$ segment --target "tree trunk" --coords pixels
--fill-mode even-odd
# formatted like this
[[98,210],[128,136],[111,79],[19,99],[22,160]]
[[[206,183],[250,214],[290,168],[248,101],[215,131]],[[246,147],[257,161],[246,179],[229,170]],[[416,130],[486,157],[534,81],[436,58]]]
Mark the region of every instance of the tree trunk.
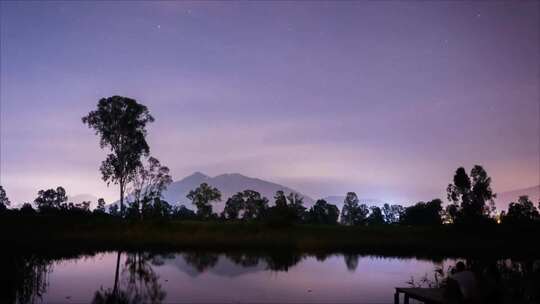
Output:
[[113,292],[113,293],[116,297],[118,288],[119,272],[119,266],[121,254],[121,251],[118,251],[117,258],[116,268],[115,277]]
[[123,205],[124,197],[124,184],[123,180],[120,180],[120,213],[123,217],[124,213],[124,203]]

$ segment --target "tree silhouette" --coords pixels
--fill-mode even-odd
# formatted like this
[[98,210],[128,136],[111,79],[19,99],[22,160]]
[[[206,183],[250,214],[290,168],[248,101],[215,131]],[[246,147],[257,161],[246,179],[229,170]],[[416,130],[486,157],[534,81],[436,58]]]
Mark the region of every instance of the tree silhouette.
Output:
[[442,224],[441,214],[442,210],[442,201],[439,199],[435,199],[429,202],[419,202],[412,206],[406,208],[402,217],[401,222],[406,225],[424,225],[428,226],[433,225],[438,225]]
[[93,213],[96,214],[100,215],[104,215],[106,213],[105,208],[105,204],[106,204],[104,199],[103,198],[99,198],[98,200],[96,209],[94,209]]
[[287,206],[287,199],[284,192],[282,190],[278,190],[275,195],[274,198],[275,202],[275,206],[279,208],[286,208]]
[[196,218],[196,216],[195,212],[194,212],[183,205],[179,206],[177,206],[173,208],[172,213],[172,217],[178,219],[184,219],[184,220],[188,219],[192,219]]
[[149,113],[147,107],[130,98],[119,96],[113,96],[108,98],[103,98],[99,100],[96,111],[92,111],[86,116],[82,118],[82,122],[86,124],[96,132],[100,137],[100,144],[101,148],[108,147],[111,152],[102,163],[100,169],[103,180],[109,183],[119,184],[120,188],[120,212],[124,211],[124,194],[126,185],[131,181],[137,169],[141,166],[141,162],[140,158],[144,155],[148,155],[150,149],[146,141],[146,125],[154,121],[154,119]]
[[359,205],[359,201],[356,193],[352,192],[348,192],[344,200],[344,204],[342,208],[341,215],[341,223],[347,225],[357,225],[364,224],[369,211],[368,207],[364,204]]
[[286,226],[296,222],[301,222],[304,218],[306,208],[303,205],[303,197],[302,197],[296,193],[292,193],[292,192],[287,195],[282,191],[278,190],[274,196],[275,202],[275,206],[269,208],[266,219],[273,225],[280,226]]
[[259,219],[263,216],[266,211],[268,207],[268,201],[265,197],[261,197],[260,193],[252,190],[244,190],[243,192],[239,192],[234,195],[228,199],[226,203],[222,214],[225,218],[230,219],[237,219],[241,216],[242,220],[248,220]]
[[32,204],[28,203],[24,203],[21,207],[19,212],[20,212],[21,215],[26,216],[34,215],[36,212],[34,208],[33,209]]
[[5,208],[10,205],[10,200],[9,200],[3,187],[0,184],[0,209]]
[[212,214],[212,207],[211,202],[217,201],[221,201],[221,192],[217,188],[210,186],[206,183],[202,183],[200,186],[195,189],[190,191],[187,196],[197,208],[197,215],[202,218],[209,218]]
[[341,223],[347,225],[354,225],[357,217],[359,201],[358,197],[357,197],[356,193],[352,192],[348,192],[344,200],[344,204],[342,208],[341,215]]
[[380,208],[376,206],[371,206],[370,209],[371,211],[369,215],[366,220],[368,225],[381,225],[385,224],[385,222],[383,214],[381,208]]
[[39,212],[44,213],[53,211],[57,211],[66,206],[65,204],[68,200],[65,189],[60,186],[55,189],[41,190],[38,193],[38,197],[34,201],[38,208]]
[[303,206],[303,197],[297,193],[290,192],[287,198],[289,210],[290,208],[294,216],[295,220],[303,220],[304,218],[306,207]]
[[238,219],[240,212],[244,210],[245,206],[245,203],[242,192],[238,192],[227,200],[224,208],[223,213],[224,217],[228,219]]
[[452,213],[451,218],[455,218],[456,221],[464,223],[473,223],[482,221],[490,216],[495,210],[494,199],[496,195],[491,188],[491,179],[483,167],[476,165],[472,169],[469,177],[463,167],[457,169],[453,179],[453,184],[449,184],[447,188],[447,194],[448,200],[452,202],[455,206],[451,210],[447,210],[449,214]]
[[244,213],[242,218],[245,220],[259,219],[263,217],[268,208],[268,200],[266,197],[262,197],[260,193],[256,191],[250,190],[246,190],[242,193],[245,200],[245,208]]
[[118,217],[116,216],[121,216],[121,214],[119,210],[119,208],[117,204],[112,204],[114,205],[110,205],[108,209],[108,213],[112,216]]
[[335,205],[327,203],[324,199],[320,199],[311,207],[308,213],[307,218],[307,222],[314,224],[327,224],[332,225],[336,224],[339,216],[339,209]]
[[515,225],[524,224],[530,224],[536,221],[540,221],[540,214],[538,209],[533,205],[532,201],[530,201],[528,196],[520,196],[517,202],[512,202],[509,204],[508,213],[501,215],[502,222],[506,224],[511,224]]
[[[166,207],[161,198],[162,193],[168,186],[172,182],[172,178],[169,174],[169,168],[160,164],[159,160],[153,157],[149,157],[146,165],[142,165],[135,169],[135,173],[131,182],[132,186],[131,192],[133,200],[131,204],[132,209],[142,217],[143,215],[142,211],[146,209],[146,213],[154,213],[150,210],[154,207]],[[153,204],[158,204],[159,206],[153,206]]]
[[399,223],[400,219],[404,212],[404,207],[400,205],[390,205],[386,203],[383,205],[382,212],[384,217],[384,221],[389,224],[395,224]]

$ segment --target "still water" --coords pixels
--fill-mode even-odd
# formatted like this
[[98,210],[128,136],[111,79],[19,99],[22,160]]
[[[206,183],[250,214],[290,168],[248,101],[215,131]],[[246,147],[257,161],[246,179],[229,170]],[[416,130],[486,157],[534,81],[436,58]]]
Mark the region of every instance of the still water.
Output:
[[395,286],[410,287],[412,278],[415,284],[436,284],[435,269],[445,269],[454,264],[456,260],[424,260],[412,258],[397,258],[341,254],[321,256],[288,253],[272,254],[254,254],[236,253],[222,254],[202,252],[191,252],[158,254],[142,252],[134,253],[103,252],[96,254],[46,260],[39,257],[29,258],[17,267],[16,281],[12,283],[11,300],[16,303],[107,303],[113,297],[123,303],[392,303]]

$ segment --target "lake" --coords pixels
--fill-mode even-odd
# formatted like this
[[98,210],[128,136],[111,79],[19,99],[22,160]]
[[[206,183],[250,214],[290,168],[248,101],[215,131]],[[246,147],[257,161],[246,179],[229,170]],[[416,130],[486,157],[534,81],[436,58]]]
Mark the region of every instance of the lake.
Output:
[[[114,293],[126,303],[393,303],[394,287],[411,287],[411,277],[416,285],[435,284],[435,269],[445,270],[456,263],[454,259],[433,260],[412,258],[366,256],[351,254],[313,255],[285,252],[268,254],[240,253],[185,252],[160,254],[144,252],[133,253],[102,252],[96,254],[47,259],[37,256],[30,257],[23,261],[16,261],[15,279],[9,292],[22,303],[105,303]],[[533,261],[532,268],[538,270],[538,263]]]

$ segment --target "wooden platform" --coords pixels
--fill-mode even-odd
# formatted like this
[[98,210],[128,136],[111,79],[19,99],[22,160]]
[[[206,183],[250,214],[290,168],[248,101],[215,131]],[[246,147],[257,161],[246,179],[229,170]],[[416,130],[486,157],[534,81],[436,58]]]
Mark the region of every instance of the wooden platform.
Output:
[[409,304],[409,299],[414,299],[429,304],[451,304],[456,302],[454,302],[444,298],[442,288],[401,288],[397,287],[395,292],[394,299],[394,304],[400,304],[400,294],[404,294],[403,298],[403,304]]
[[[464,303],[456,300],[451,300],[444,297],[444,292],[443,288],[405,288],[395,287],[394,302],[396,304],[404,303],[402,304],[409,304],[409,300],[412,299],[420,301],[427,304],[457,304]],[[533,302],[526,300],[519,300],[511,298],[503,298],[498,301],[498,303],[511,304],[533,304]],[[400,302],[400,294],[403,294],[403,302]]]

